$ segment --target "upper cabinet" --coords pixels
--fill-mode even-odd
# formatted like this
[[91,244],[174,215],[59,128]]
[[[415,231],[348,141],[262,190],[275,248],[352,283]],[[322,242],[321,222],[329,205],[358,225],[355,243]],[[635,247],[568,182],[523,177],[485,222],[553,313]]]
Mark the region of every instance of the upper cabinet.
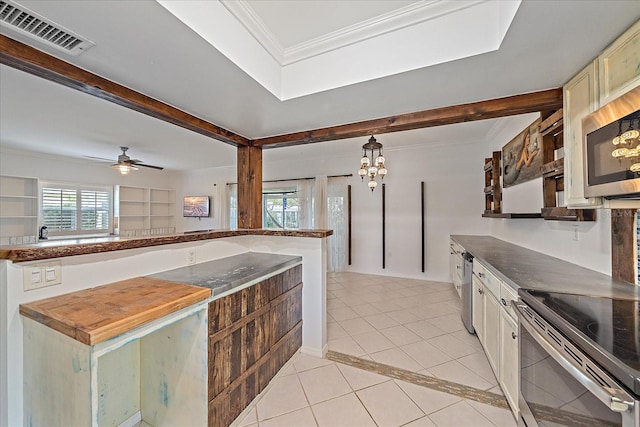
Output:
[[568,208],[593,207],[603,206],[609,208],[637,207],[638,201],[612,200],[603,200],[599,197],[585,199],[584,194],[584,146],[582,138],[582,118],[626,92],[640,85],[640,21],[638,21],[609,46],[591,63],[570,80],[564,87],[564,132],[565,182],[564,193],[565,203]]
[[638,21],[607,48],[603,52],[598,58],[599,74],[600,105],[603,105],[615,98],[640,84],[640,21]]
[[564,141],[565,158],[570,160],[565,163],[565,202],[568,207],[574,207],[597,206],[601,204],[601,198],[595,198],[585,199],[584,192],[582,127],[581,122],[582,118],[596,110],[598,105],[598,63],[596,59],[568,82],[564,87],[563,109],[564,113]]

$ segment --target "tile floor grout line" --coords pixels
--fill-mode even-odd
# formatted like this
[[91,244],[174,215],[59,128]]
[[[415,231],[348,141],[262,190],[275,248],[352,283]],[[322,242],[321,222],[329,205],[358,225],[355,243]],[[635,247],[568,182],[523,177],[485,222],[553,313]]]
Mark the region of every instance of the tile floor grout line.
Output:
[[388,378],[396,379],[450,394],[466,399],[472,400],[499,408],[504,409],[510,409],[504,397],[494,393],[434,377],[421,374],[353,356],[329,350],[327,353],[327,359],[357,368],[387,376]]

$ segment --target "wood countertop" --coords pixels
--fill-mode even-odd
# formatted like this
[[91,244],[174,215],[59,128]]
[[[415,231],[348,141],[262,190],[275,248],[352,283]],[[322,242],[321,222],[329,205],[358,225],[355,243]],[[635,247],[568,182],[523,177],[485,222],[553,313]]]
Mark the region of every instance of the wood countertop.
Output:
[[32,319],[87,345],[94,345],[110,339],[137,327],[175,312],[211,297],[211,289],[180,283],[146,277],[139,277],[66,294],[20,305],[20,313],[24,316]]
[[240,229],[238,230],[207,230],[160,236],[154,236],[135,238],[126,238],[114,236],[110,237],[77,239],[73,240],[51,240],[29,245],[17,246],[0,246],[0,258],[16,262],[24,262],[66,257],[148,247],[239,236],[252,235],[324,238],[333,234],[332,230],[321,229],[307,230],[278,230],[256,229]]

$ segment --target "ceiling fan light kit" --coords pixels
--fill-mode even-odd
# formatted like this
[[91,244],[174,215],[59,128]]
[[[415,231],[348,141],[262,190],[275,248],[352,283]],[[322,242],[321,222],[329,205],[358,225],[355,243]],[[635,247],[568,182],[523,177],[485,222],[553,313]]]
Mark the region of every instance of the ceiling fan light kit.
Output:
[[136,166],[140,166],[161,170],[165,169],[162,167],[144,164],[140,160],[132,159],[126,154],[128,147],[121,146],[122,154],[118,156],[117,163],[111,165],[111,167],[118,170],[121,175],[127,175],[130,171],[140,169]]

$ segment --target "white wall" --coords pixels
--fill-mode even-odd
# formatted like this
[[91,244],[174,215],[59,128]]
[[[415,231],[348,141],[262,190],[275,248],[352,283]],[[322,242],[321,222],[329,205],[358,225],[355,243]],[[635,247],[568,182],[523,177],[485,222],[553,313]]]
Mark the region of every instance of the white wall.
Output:
[[179,188],[182,176],[177,172],[161,171],[140,167],[138,171],[133,171],[127,176],[120,175],[116,170],[109,167],[109,163],[82,159],[77,159],[54,155],[8,149],[0,146],[0,174],[5,175],[40,178],[40,180],[78,183],[83,184],[116,185],[116,184],[134,186],[173,189]]
[[[596,222],[580,222],[546,221],[542,219],[486,219],[490,224],[490,234],[500,239],[580,265],[607,274],[611,274],[610,210],[598,209]],[[542,179],[538,178],[503,190],[503,212],[540,212],[543,202]],[[535,120],[536,114],[514,117],[494,135],[493,139],[487,143],[487,158],[492,151],[500,150],[504,145],[523,130]]]

